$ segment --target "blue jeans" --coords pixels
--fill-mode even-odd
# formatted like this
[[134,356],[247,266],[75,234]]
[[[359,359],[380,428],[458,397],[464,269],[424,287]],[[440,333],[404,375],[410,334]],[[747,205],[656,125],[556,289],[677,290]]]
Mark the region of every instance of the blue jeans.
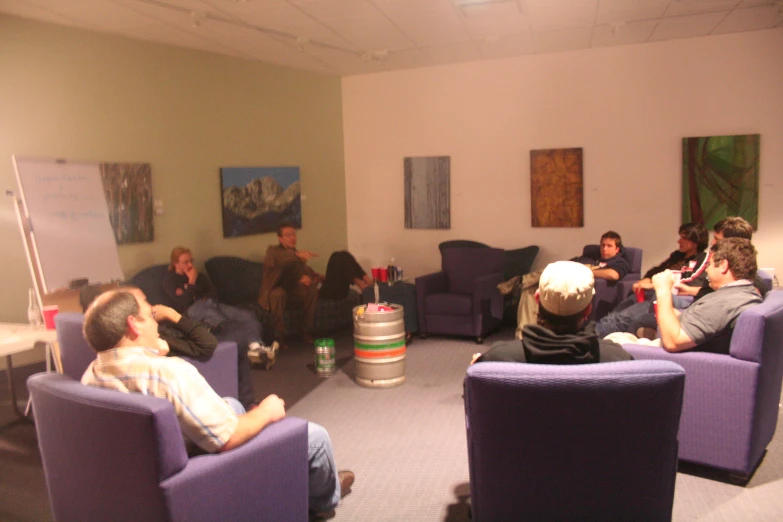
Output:
[[255,401],[255,395],[250,362],[247,355],[249,344],[256,341],[262,344],[262,325],[252,312],[218,302],[212,299],[203,299],[193,303],[187,310],[187,316],[193,320],[201,322],[210,328],[221,327],[215,335],[219,341],[236,341],[238,351],[238,385],[239,399],[246,408],[251,406]]
[[[324,427],[308,421],[308,427],[309,509],[313,511],[329,511],[337,506],[341,497],[341,492],[338,474],[333,455],[333,449],[328,433]],[[238,415],[245,414],[245,409],[236,399],[229,397],[224,397],[224,399]]]
[[193,320],[203,323],[210,328],[214,328],[221,325],[225,320],[230,320],[245,324],[257,332],[256,340],[260,342],[261,338],[261,325],[253,312],[221,303],[212,299],[201,299],[189,306],[187,310],[187,316]]
[[[596,332],[600,338],[615,332],[626,332],[636,335],[638,328],[648,328],[657,329],[657,321],[652,300],[646,300],[642,302],[635,302],[635,296],[631,295],[623,301],[610,313],[596,323]],[[673,304],[676,309],[685,309],[692,301],[679,296],[672,296]],[[651,293],[653,300],[655,294]]]

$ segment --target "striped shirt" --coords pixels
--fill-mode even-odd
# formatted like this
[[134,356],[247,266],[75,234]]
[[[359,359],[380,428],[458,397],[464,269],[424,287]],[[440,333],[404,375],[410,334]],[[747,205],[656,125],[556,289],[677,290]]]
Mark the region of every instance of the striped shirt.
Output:
[[81,379],[82,384],[125,392],[135,392],[168,400],[174,407],[184,438],[208,452],[215,452],[224,446],[236,429],[238,418],[231,408],[209,385],[194,366],[180,358],[160,356],[156,350],[143,347],[121,347],[98,353],[96,360],[92,362]]

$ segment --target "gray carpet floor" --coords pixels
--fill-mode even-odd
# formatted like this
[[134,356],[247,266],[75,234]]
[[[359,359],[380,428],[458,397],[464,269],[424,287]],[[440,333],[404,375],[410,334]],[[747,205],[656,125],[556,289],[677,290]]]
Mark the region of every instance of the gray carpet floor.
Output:
[[[289,413],[324,425],[332,436],[338,468],[354,470],[357,476],[352,493],[342,500],[333,521],[468,521],[469,485],[461,382],[472,353],[486,348],[467,340],[438,337],[415,341],[408,349],[405,385],[388,389],[363,388],[355,384],[350,331],[330,335],[336,340],[339,370],[331,377],[319,378],[313,370],[313,347],[300,342],[280,354],[277,365],[270,371],[254,370],[254,378],[258,397],[275,392],[286,400]],[[753,479],[744,487],[729,483],[723,474],[695,466],[681,465],[675,490],[674,521],[775,521],[783,519],[783,444],[779,429]],[[16,424],[0,428],[0,521],[51,521],[40,459],[37,452],[33,425]],[[3,376],[0,372],[0,426],[12,419]],[[40,368],[32,365],[15,371],[20,399],[25,399],[24,378]],[[511,338],[511,329],[492,336],[487,343]]]

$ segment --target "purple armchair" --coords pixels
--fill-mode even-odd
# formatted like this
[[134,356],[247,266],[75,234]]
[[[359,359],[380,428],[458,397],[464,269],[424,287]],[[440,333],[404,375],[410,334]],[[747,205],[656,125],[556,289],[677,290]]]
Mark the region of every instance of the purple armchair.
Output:
[[[84,337],[82,329],[84,317],[81,313],[63,313],[56,314],[55,323],[60,350],[63,373],[79,382],[89,364],[96,358],[96,353],[89,345]],[[235,342],[220,342],[211,358],[205,361],[201,361],[187,357],[181,357],[194,365],[218,394],[223,397],[238,397],[238,389],[237,347]]]
[[65,375],[40,373],[28,378],[34,409],[37,434],[52,511],[55,520],[128,521],[179,521],[246,520],[291,521],[307,519],[308,503],[307,422],[301,419],[289,417],[270,425],[250,441],[228,452],[188,458],[173,406],[165,400],[133,393],[125,393],[85,386]]
[[445,248],[442,253],[442,271],[415,278],[420,335],[435,334],[448,334],[475,337],[478,343],[482,343],[485,335],[491,330],[500,324],[503,314],[503,297],[497,287],[503,277],[503,250],[494,248],[461,248]]
[[[622,253],[628,262],[630,270],[620,281],[610,281],[603,279],[595,279],[595,294],[593,302],[592,320],[599,320],[613,310],[617,304],[630,294],[633,284],[641,279],[642,249],[631,247],[624,247]],[[600,245],[584,245],[583,256],[593,259],[600,259]]]
[[682,404],[685,372],[675,363],[656,361],[630,361],[624,362],[568,366],[497,362],[476,363],[467,370],[464,393],[473,521],[504,520],[671,520],[677,463],[677,433]]
[[760,461],[776,430],[783,377],[783,351],[780,346],[783,335],[783,291],[772,291],[767,294],[763,303],[745,310],[737,320],[732,336],[729,355],[690,351],[678,353],[669,353],[658,347],[631,345],[623,346],[637,359],[655,359],[673,361],[685,368],[687,376],[680,432],[680,459],[726,470],[743,480],[749,478]]

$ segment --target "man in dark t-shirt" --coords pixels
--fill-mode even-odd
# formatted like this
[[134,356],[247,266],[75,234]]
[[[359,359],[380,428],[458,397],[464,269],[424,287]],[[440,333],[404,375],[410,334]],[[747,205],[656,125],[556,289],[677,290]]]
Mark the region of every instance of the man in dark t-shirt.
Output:
[[[624,254],[621,236],[617,232],[609,231],[601,235],[600,248],[600,259],[593,259],[583,256],[577,257],[570,260],[586,265],[591,270],[594,278],[615,281],[622,279],[631,269]],[[535,324],[539,308],[534,298],[542,271],[528,273],[522,280],[522,288],[517,317],[518,321],[516,333],[517,339],[522,338],[524,327],[529,324]]]
[[473,362],[503,361],[508,362],[522,362],[542,364],[582,364],[631,360],[632,356],[619,345],[611,341],[601,339],[596,335],[594,322],[588,322],[594,293],[594,271],[582,264],[571,261],[562,261],[549,264],[541,275],[535,297],[539,310],[536,324],[525,325],[521,339],[495,344],[487,353],[474,355]]

